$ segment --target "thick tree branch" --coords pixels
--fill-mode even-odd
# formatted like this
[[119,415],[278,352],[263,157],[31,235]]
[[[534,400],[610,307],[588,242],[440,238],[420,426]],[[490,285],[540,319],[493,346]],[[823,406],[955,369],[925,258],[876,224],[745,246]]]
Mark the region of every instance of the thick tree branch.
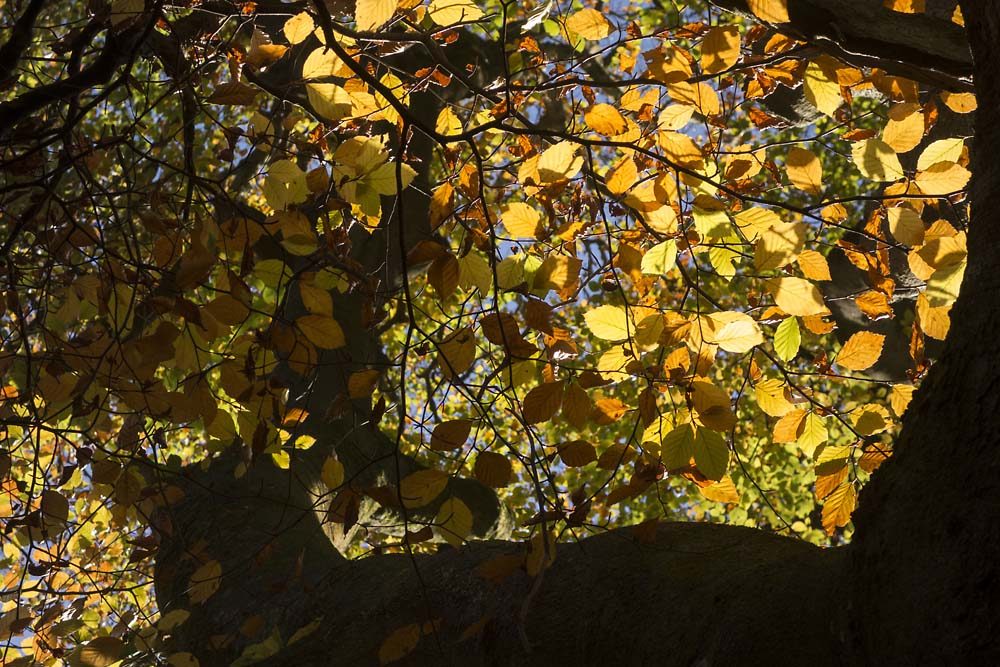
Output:
[[[821,47],[847,62],[860,66],[881,68],[887,72],[953,91],[972,90],[972,60],[964,29],[951,21],[945,6],[955,7],[957,0],[938,0],[939,10],[933,13],[904,14],[887,9],[880,0],[791,0],[788,4],[790,22],[774,25],[777,29],[795,38]],[[715,5],[725,9],[751,15],[747,0],[709,0]]]

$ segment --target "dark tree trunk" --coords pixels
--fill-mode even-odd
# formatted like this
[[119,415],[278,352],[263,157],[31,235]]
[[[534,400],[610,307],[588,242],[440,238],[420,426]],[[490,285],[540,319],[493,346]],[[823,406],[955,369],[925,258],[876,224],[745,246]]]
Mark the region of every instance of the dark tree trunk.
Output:
[[[436,624],[400,664],[654,664],[689,665],[1000,664],[997,558],[1000,554],[1000,343],[1000,227],[991,219],[1000,208],[1000,130],[989,112],[978,115],[974,147],[969,266],[961,295],[953,311],[953,335],[909,411],[894,455],[863,492],[852,545],[828,551],[755,530],[704,524],[664,524],[650,540],[627,528],[559,546],[555,563],[535,579],[518,569],[497,584],[477,573],[475,567],[505,554],[523,554],[523,545],[500,541],[479,542],[432,556],[374,556],[356,561],[344,560],[326,537],[308,480],[264,468],[236,481],[230,468],[192,476],[188,499],[174,510],[175,541],[160,554],[157,587],[161,608],[184,604],[185,554],[199,546],[224,563],[222,590],[194,609],[196,616],[184,626],[178,643],[200,656],[202,665],[226,664],[256,639],[239,638],[218,651],[212,646],[255,613],[265,617],[265,635],[277,626],[283,642],[296,630],[320,618],[317,629],[264,661],[269,665],[377,665],[379,647],[391,633],[411,624]],[[979,0],[963,4],[975,65],[975,82],[981,110],[1000,108],[1000,6]],[[393,445],[376,431],[338,422],[315,428],[324,442],[355,437],[358,447],[384,451]],[[360,324],[346,332],[353,346],[371,351],[370,334]],[[938,69],[961,79],[961,52]]]

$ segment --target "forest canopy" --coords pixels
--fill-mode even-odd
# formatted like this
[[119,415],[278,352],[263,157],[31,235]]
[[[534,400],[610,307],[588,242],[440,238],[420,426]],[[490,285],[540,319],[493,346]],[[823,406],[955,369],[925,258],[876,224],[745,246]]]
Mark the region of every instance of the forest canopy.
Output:
[[[539,583],[566,544],[625,527],[641,543],[665,520],[753,527],[824,548],[850,543],[858,493],[892,452],[908,404],[942,348],[967,263],[969,144],[976,101],[962,13],[953,1],[942,14],[915,0],[868,2],[881,21],[899,21],[912,53],[900,59],[835,43],[796,18],[787,0],[699,1],[296,0],[126,0],[79,2],[0,0],[0,498],[0,640],[4,665],[262,664],[325,626],[313,606],[286,613],[340,562],[461,551],[484,537],[518,544],[476,565],[485,581],[523,575]],[[439,631],[435,618],[415,618],[378,637],[373,663],[401,660]],[[260,576],[274,609],[257,609],[249,583]],[[232,612],[221,626],[187,631],[224,608]]]

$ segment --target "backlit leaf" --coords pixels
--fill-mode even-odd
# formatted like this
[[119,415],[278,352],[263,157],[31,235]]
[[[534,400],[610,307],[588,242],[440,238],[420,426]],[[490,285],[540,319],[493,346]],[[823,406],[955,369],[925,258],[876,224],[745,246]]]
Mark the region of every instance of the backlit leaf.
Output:
[[821,293],[815,284],[802,279],[791,277],[769,279],[765,284],[767,289],[773,296],[777,305],[788,314],[798,316],[820,315],[829,311],[823,301]]
[[609,35],[612,27],[603,14],[594,9],[586,8],[576,12],[566,20],[566,27],[571,33],[588,40],[599,40],[603,39]]
[[863,371],[874,365],[881,356],[885,340],[884,335],[866,331],[859,331],[850,337],[844,344],[836,358],[836,363],[843,368],[854,371]]
[[615,341],[625,340],[635,333],[635,328],[630,323],[629,318],[624,308],[610,305],[603,305],[587,311],[584,315],[587,326],[593,335],[601,339]]

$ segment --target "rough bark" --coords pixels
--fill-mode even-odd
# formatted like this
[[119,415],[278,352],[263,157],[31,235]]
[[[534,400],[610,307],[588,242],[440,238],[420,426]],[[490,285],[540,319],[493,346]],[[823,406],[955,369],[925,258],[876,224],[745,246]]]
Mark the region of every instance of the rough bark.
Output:
[[[996,614],[1000,591],[995,562],[1000,546],[997,483],[1000,452],[995,415],[1000,404],[1000,351],[994,337],[1000,322],[1000,240],[989,216],[1000,206],[1000,169],[991,158],[1000,148],[1000,130],[982,113],[975,138],[969,268],[954,314],[954,335],[910,411],[896,453],[862,494],[854,542],[847,548],[824,550],[759,531],[707,524],[666,524],[649,540],[637,540],[631,529],[619,529],[560,546],[553,566],[534,579],[518,569],[497,584],[476,573],[476,567],[501,555],[523,553],[523,545],[485,541],[424,556],[373,556],[357,561],[342,560],[324,533],[309,482],[268,469],[255,469],[241,481],[225,475],[192,475],[189,499],[175,510],[174,534],[184,537],[159,555],[158,597],[164,608],[183,603],[184,577],[165,576],[191,566],[181,558],[200,544],[224,563],[223,589],[200,607],[179,641],[205,664],[228,664],[250,641],[239,638],[218,649],[213,637],[230,636],[249,615],[263,613],[268,628],[279,626],[283,637],[320,618],[318,629],[267,660],[270,665],[375,665],[380,644],[390,633],[410,624],[436,623],[401,664],[818,664],[996,664],[1000,659]],[[981,108],[1000,106],[1000,59],[990,48],[1000,40],[1000,7],[969,1],[963,6],[975,59],[975,80]],[[952,77],[962,78],[962,49],[952,59],[932,50]],[[350,437],[356,423],[324,430],[323,438]],[[349,337],[369,335],[356,324]],[[908,43],[918,49],[936,42],[929,40]]]

